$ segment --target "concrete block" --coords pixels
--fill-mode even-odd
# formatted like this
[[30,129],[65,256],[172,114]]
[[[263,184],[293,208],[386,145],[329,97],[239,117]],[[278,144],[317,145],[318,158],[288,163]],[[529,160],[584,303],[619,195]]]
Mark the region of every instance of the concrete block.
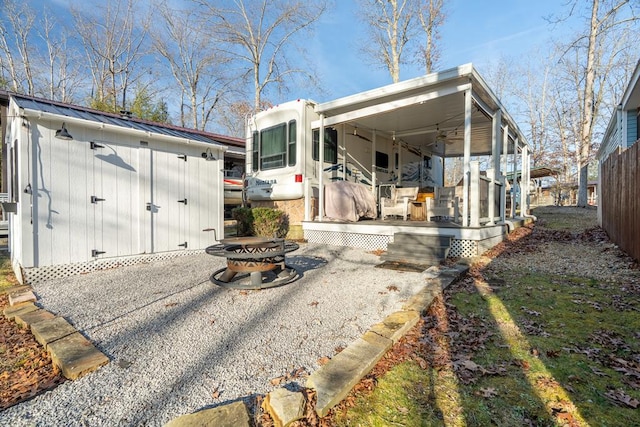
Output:
[[28,290],[29,291],[16,292],[10,293],[8,297],[9,303],[10,306],[14,306],[22,303],[29,302],[33,302],[37,300],[36,296],[32,291]]
[[22,314],[40,309],[32,302],[27,302],[25,303],[19,304],[15,306],[7,306],[3,311],[6,318],[10,320],[14,319],[17,314]]
[[7,288],[3,291],[8,295],[14,293],[18,293],[26,291],[33,291],[32,287],[28,285],[22,285],[18,284]]
[[92,343],[79,333],[77,332],[48,344],[48,349],[54,364],[60,368],[65,378],[74,380],[82,376],[95,370],[109,362],[109,358],[95,348]]
[[47,349],[49,344],[57,340],[77,332],[75,328],[62,317],[56,317],[50,320],[35,323],[31,324],[31,330],[36,340]]
[[248,412],[243,402],[235,402],[227,405],[220,406],[215,408],[202,410],[192,414],[184,415],[174,419],[165,425],[165,427],[250,427],[251,425]]
[[315,389],[317,394],[316,411],[321,417],[326,415],[331,408],[341,401],[364,376],[369,373],[378,361],[391,347],[394,342],[373,332],[368,332],[335,356],[325,365],[308,377],[307,387]]
[[[408,311],[415,311],[422,315],[426,314],[429,307],[435,298],[440,292],[439,285],[433,286],[435,285],[427,284],[422,290],[411,297],[402,307],[403,310]],[[432,280],[437,280],[435,279],[429,279]]]
[[389,339],[394,343],[395,343],[410,329],[415,326],[420,318],[420,316],[418,312],[414,310],[402,311],[395,312],[386,317],[383,321],[372,326],[370,331]]
[[287,427],[292,423],[303,418],[305,409],[305,398],[302,392],[293,392],[283,388],[279,388],[268,394],[263,402],[262,406],[265,411],[269,413],[274,423],[274,427]]
[[43,309],[39,309],[37,310],[24,313],[20,313],[16,314],[14,319],[17,323],[23,327],[27,328],[31,325],[45,320],[50,320],[56,317],[55,315]]

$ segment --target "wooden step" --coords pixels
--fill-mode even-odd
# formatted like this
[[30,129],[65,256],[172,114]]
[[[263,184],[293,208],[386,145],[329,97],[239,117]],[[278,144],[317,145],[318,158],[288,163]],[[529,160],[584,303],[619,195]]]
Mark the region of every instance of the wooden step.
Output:
[[450,235],[426,235],[407,233],[395,233],[393,242],[388,243],[387,248],[387,252],[381,256],[381,260],[412,264],[423,265],[436,265],[448,257],[451,241],[454,237]]
[[421,256],[427,256],[444,259],[448,256],[449,246],[431,246],[412,244],[405,244],[392,242],[387,245],[387,253],[410,256],[414,255]]
[[451,235],[429,235],[406,233],[394,233],[394,243],[413,244],[417,244],[429,246],[450,246],[451,240],[455,237]]
[[419,265],[427,267],[427,266],[440,265],[441,259],[434,257],[415,255],[411,256],[390,254],[388,253],[381,256],[381,259],[384,261],[399,262],[398,263]]

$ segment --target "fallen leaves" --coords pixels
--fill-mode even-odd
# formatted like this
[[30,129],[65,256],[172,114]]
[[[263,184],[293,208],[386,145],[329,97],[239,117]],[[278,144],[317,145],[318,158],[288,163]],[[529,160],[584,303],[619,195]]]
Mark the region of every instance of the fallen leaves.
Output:
[[320,366],[323,366],[328,363],[331,359],[329,357],[325,356],[324,356],[317,360],[317,361]]
[[216,387],[212,393],[211,395],[213,399],[217,399],[219,398],[221,393],[218,387]]
[[276,386],[283,384],[290,381],[290,380],[300,378],[308,375],[306,368],[300,367],[301,368],[294,369],[284,375],[274,378],[270,380],[271,385]]
[[611,400],[611,401],[619,406],[624,406],[632,408],[637,409],[640,404],[640,401],[626,394],[624,390],[620,389],[610,390],[604,395]]
[[484,398],[491,398],[496,397],[498,393],[494,387],[488,387],[484,388],[480,388],[475,394]]
[[[35,339],[29,330],[21,328],[12,320],[7,320],[4,316],[0,316],[0,360],[0,410],[35,396],[43,391],[53,388],[64,381],[64,379],[57,368],[53,365],[49,355]],[[0,295],[0,311],[7,305],[7,295]]]
[[537,317],[541,316],[541,313],[537,311],[531,310],[524,306],[522,306],[521,309],[523,311],[527,314],[530,315]]

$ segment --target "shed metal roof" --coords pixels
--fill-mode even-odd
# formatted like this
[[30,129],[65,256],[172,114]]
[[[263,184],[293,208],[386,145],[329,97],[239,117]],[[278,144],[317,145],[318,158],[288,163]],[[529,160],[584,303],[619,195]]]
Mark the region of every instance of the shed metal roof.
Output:
[[191,140],[210,144],[221,145],[226,145],[222,140],[236,139],[227,137],[218,138],[214,135],[206,132],[143,120],[138,118],[130,117],[124,114],[119,115],[63,103],[18,95],[12,95],[18,107],[30,110],[39,111],[56,115],[111,125],[117,126],[123,128],[153,133],[161,135]]

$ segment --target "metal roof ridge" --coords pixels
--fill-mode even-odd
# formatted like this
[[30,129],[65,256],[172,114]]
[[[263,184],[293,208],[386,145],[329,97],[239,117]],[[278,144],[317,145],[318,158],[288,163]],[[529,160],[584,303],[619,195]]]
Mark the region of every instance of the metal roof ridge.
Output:
[[[8,95],[17,99],[23,99],[38,104],[54,106],[83,113],[93,114],[97,116],[125,121],[148,126],[183,132],[189,134],[198,135],[212,140],[212,142],[237,144],[239,145],[245,143],[243,138],[228,136],[196,129],[184,127],[166,123],[157,122],[137,117],[98,110],[91,108],[63,102],[22,94],[9,92]],[[96,121],[85,117],[85,120]],[[227,141],[218,141],[220,138]]]

